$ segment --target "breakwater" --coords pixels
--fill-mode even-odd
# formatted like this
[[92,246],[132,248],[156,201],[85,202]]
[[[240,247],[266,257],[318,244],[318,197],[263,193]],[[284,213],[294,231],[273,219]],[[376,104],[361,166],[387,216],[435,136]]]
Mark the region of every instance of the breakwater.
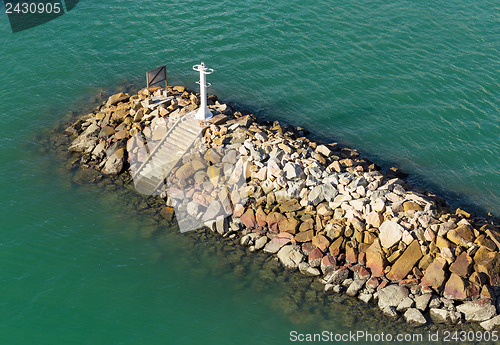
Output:
[[[261,251],[276,256],[282,266],[312,277],[323,283],[325,293],[345,293],[366,303],[376,302],[384,314],[391,318],[402,316],[409,323],[422,326],[431,320],[435,322],[457,323],[477,321],[487,330],[493,330],[500,320],[497,315],[499,272],[499,239],[495,225],[459,209],[450,211],[443,202],[428,192],[413,188],[405,183],[404,174],[396,169],[383,173],[376,164],[360,156],[357,151],[335,143],[322,144],[308,139],[303,129],[269,122],[260,122],[250,114],[244,115],[211,97],[211,109],[218,114],[212,120],[200,124],[202,146],[193,147],[177,165],[166,178],[170,187],[183,192],[163,196],[165,203],[158,206],[167,222],[181,217],[170,205],[179,206],[188,195],[193,196],[185,208],[177,207],[196,219],[201,219],[212,231],[232,240],[237,239],[251,251]],[[65,130],[72,140],[69,150],[75,153],[71,161],[85,171],[93,171],[97,180],[106,175],[130,174],[131,159],[139,148],[132,144],[138,134],[153,139],[164,121],[181,118],[198,107],[198,96],[182,87],[142,90],[136,95],[118,94],[111,97],[93,112],[79,119]],[[237,157],[246,164],[241,172],[245,183],[229,190],[225,198],[212,195],[216,186],[228,184],[222,177],[232,175],[225,170],[227,166],[235,166]],[[152,110],[148,101],[165,93],[173,98]],[[213,219],[208,213],[217,208],[229,210],[232,216],[222,219]]]

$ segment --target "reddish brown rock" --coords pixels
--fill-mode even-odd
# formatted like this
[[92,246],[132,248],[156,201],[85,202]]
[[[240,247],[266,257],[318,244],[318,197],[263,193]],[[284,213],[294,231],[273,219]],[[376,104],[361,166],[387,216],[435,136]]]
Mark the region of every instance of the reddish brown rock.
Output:
[[473,266],[473,261],[471,257],[465,252],[463,252],[463,253],[459,255],[449,268],[450,272],[451,272],[459,276],[464,278],[468,278],[472,272]]
[[445,298],[456,300],[465,300],[468,296],[467,289],[467,285],[466,281],[456,274],[452,273],[445,286],[443,294]]
[[312,243],[317,247],[323,252],[327,252],[326,251],[330,245],[330,243],[328,239],[325,236],[321,235],[317,235],[312,238]]
[[446,279],[446,267],[447,263],[445,259],[441,258],[436,258],[428,267],[425,271],[424,276],[421,281],[421,285],[431,287],[437,291],[441,291],[444,286]]
[[488,276],[490,285],[495,286],[500,284],[500,252],[489,252],[485,257],[484,261],[477,262],[477,270],[479,273],[483,273]]
[[296,242],[306,242],[311,241],[314,235],[314,230],[307,230],[309,231],[300,232],[295,235],[295,238]]
[[385,255],[377,238],[369,248],[366,253],[366,267],[370,269],[371,272],[374,277],[384,277],[384,271],[387,265]]
[[308,256],[308,263],[309,263],[311,267],[319,267],[323,258],[323,253],[317,248],[311,251],[311,252]]
[[298,224],[299,226],[299,222],[296,218],[290,217],[292,218],[286,218],[282,220],[278,223],[278,227],[280,231],[290,232],[288,233],[294,234],[297,232]]
[[349,263],[353,264],[357,263],[358,255],[357,247],[356,242],[352,241],[348,241],[346,244],[346,262]]
[[376,277],[372,277],[366,282],[366,286],[371,289],[376,290],[380,283],[380,279]]
[[272,212],[267,215],[266,219],[269,229],[274,232],[278,232],[279,231],[279,227],[278,226],[279,222],[285,219],[286,219],[285,216],[277,212]]
[[[362,265],[366,265],[366,252],[360,252],[358,255],[358,263]],[[358,248],[359,250],[359,247]]]
[[485,230],[487,236],[495,243],[498,249],[500,249],[500,233],[487,227],[487,224],[486,226],[481,228]]
[[278,236],[277,234],[271,241],[266,244],[263,250],[264,252],[271,253],[276,253],[285,245],[291,242],[291,239],[287,237],[283,236]]
[[335,257],[339,255],[341,250],[342,244],[344,240],[344,238],[343,237],[339,237],[330,245],[329,250],[331,254],[331,255],[335,256]]
[[393,265],[390,272],[387,274],[387,278],[398,281],[403,279],[411,272],[413,268],[423,256],[418,240],[414,240],[406,249],[400,257],[396,261]]
[[262,227],[265,227],[267,224],[267,220],[266,222],[267,216],[267,215],[263,209],[261,208],[263,207],[259,207],[257,210],[255,215],[257,224]]
[[469,225],[467,224],[463,224],[454,229],[458,235],[468,242],[473,242],[474,240],[474,232],[473,228]]
[[253,209],[249,208],[248,208],[245,213],[242,214],[240,218],[241,222],[245,225],[246,228],[251,229],[255,228],[256,224],[255,214],[254,213]]
[[324,274],[326,274],[333,271],[337,268],[337,262],[335,258],[329,254],[322,258],[321,265],[321,269]]
[[291,200],[285,201],[280,204],[279,206],[280,212],[284,213],[296,211],[301,209],[302,207],[295,198]]
[[302,251],[305,255],[309,255],[316,247],[311,242],[307,242],[302,244]]
[[299,228],[299,232],[307,231],[313,229],[314,227],[314,219],[311,218],[301,223]]

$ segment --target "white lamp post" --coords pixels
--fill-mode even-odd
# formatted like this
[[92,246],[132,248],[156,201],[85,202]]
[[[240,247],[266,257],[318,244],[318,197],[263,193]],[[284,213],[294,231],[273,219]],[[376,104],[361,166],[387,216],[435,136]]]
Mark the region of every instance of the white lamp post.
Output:
[[214,70],[205,66],[203,62],[200,63],[202,64],[193,66],[193,70],[200,72],[200,81],[196,83],[200,84],[200,106],[195,116],[196,119],[201,120],[207,120],[213,116],[211,112],[207,106],[207,95],[206,88],[212,84],[206,83],[206,74],[211,74]]

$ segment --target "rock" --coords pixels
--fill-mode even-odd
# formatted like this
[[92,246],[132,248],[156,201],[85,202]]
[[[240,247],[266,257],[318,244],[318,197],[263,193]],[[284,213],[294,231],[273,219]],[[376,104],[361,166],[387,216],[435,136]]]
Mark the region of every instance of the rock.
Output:
[[300,251],[300,247],[295,245],[286,245],[279,250],[277,255],[280,261],[286,269],[293,269],[297,268],[300,263],[303,259],[303,255]]
[[311,276],[317,276],[321,274],[321,273],[317,268],[313,267],[311,267],[308,263],[304,262],[300,262],[298,266],[300,272],[306,275]]
[[296,234],[299,223],[299,221],[295,218],[291,217],[293,218],[286,218],[280,221],[278,224],[279,231],[284,232],[288,232],[292,234]]
[[285,216],[280,213],[276,212],[271,212],[266,216],[266,221],[270,230],[274,232],[278,232],[279,230],[279,223],[285,220]]
[[323,188],[322,185],[318,185],[313,187],[308,196],[309,203],[310,203],[315,206],[317,205],[324,200]]
[[484,256],[484,260],[478,262],[476,259],[477,267],[477,272],[486,274],[489,278],[490,285],[495,286],[500,285],[500,252],[489,252]]
[[422,211],[422,207],[417,203],[413,201],[407,201],[403,203],[403,207],[405,212],[412,211]]
[[367,225],[371,226],[375,228],[379,228],[381,225],[384,219],[381,213],[374,211],[372,211],[367,215],[366,220]]
[[367,304],[373,299],[373,294],[369,293],[361,292],[358,297],[358,299],[362,301]]
[[441,291],[444,286],[446,278],[446,273],[445,271],[447,263],[445,259],[441,258],[436,258],[428,267],[425,271],[424,276],[421,281],[422,286],[429,286],[437,291]]
[[126,102],[129,100],[130,96],[129,94],[125,93],[117,93],[117,94],[110,96],[106,104],[107,107],[109,107],[117,104],[121,102]]
[[309,263],[311,267],[320,267],[322,259],[323,259],[323,255],[320,249],[316,248],[314,248],[308,255],[308,263]]
[[428,306],[432,296],[432,294],[428,293],[419,296],[415,298],[415,307],[419,310],[423,312],[427,309]]
[[107,159],[103,169],[103,173],[107,175],[117,175],[122,171],[125,158],[125,152],[123,148],[119,148],[112,154]]
[[357,248],[356,243],[355,241],[350,241],[346,242],[346,248],[345,246],[346,252],[346,262],[352,264],[353,264],[357,263],[358,259],[358,252]]
[[396,285],[388,285],[378,291],[378,305],[381,310],[383,310],[387,307],[397,307],[403,300],[409,296],[409,292],[407,288],[402,286]]
[[459,276],[464,278],[468,278],[472,272],[473,264],[473,259],[465,252],[464,252],[458,256],[454,262],[450,265],[449,270],[453,273],[457,274]]
[[316,148],[316,152],[321,153],[323,156],[328,157],[330,156],[332,151],[326,146],[324,145],[318,145]]
[[296,199],[290,199],[292,200],[285,201],[281,203],[280,202],[279,208],[280,212],[285,213],[297,211],[301,209],[302,207]]
[[312,244],[316,246],[318,248],[323,252],[327,252],[326,251],[330,245],[330,243],[328,239],[325,236],[321,235],[317,235],[312,238]]
[[330,183],[326,183],[322,185],[323,193],[323,195],[326,201],[329,202],[333,202],[335,198],[338,194],[338,191],[336,187]]
[[329,254],[324,256],[323,257],[320,265],[321,271],[325,274],[326,274],[332,271],[337,267],[337,263],[335,258]]
[[398,315],[395,307],[393,306],[388,306],[382,309],[382,313],[387,317],[391,319],[396,320],[398,317]]
[[267,215],[263,209],[261,208],[263,207],[259,207],[255,213],[256,222],[258,226],[265,227],[267,224]]
[[459,276],[453,273],[452,273],[445,286],[443,296],[446,298],[454,300],[463,300],[468,297],[467,288],[466,282]]
[[422,257],[423,255],[421,251],[420,245],[418,241],[414,240],[406,249],[403,254],[399,257],[393,265],[390,271],[387,275],[387,278],[398,281],[403,279],[411,272],[413,268]]
[[403,232],[403,228],[399,224],[394,221],[390,220],[385,220],[380,227],[380,232],[379,239],[380,237],[380,242],[383,248],[389,248],[391,247],[402,239]]
[[448,310],[435,308],[431,308],[430,311],[430,316],[432,320],[436,323],[448,323],[450,320],[450,311]]
[[221,213],[222,206],[221,205],[218,201],[213,201],[209,206],[206,211],[202,218],[203,222],[206,222],[211,220],[215,220]]
[[425,318],[419,310],[415,308],[410,308],[404,313],[403,317],[405,318],[406,322],[412,325],[419,326],[425,325],[427,322]]
[[398,305],[396,309],[398,312],[403,313],[407,311],[410,308],[414,307],[415,303],[413,299],[409,297],[403,299]]
[[496,310],[495,306],[490,303],[480,303],[476,301],[470,301],[472,302],[467,302],[461,305],[457,306],[457,310],[465,315],[465,320],[468,321],[482,322],[490,319],[496,315]]
[[324,278],[324,282],[327,283],[335,285],[339,285],[343,283],[345,281],[344,280],[348,279],[350,274],[350,270],[344,267],[337,270],[327,273]]
[[241,222],[245,225],[246,228],[251,229],[255,228],[256,224],[256,220],[254,212],[252,208],[248,208],[244,214],[240,217]]
[[306,231],[302,231],[296,234],[295,237],[295,241],[298,242],[307,242],[311,241],[314,235],[314,230],[310,230]]
[[268,243],[266,245],[263,250],[264,252],[271,253],[275,253],[279,251],[282,247],[291,242],[291,239],[287,237],[277,235]]
[[229,229],[228,218],[223,217],[219,217],[216,221],[215,224],[216,230],[220,235],[224,235]]
[[384,276],[384,271],[387,264],[384,253],[382,249],[378,238],[373,243],[366,252],[366,266],[370,269],[373,276],[376,277],[380,277]]
[[287,162],[284,167],[283,170],[284,174],[287,179],[292,179],[299,178],[303,177],[304,173],[302,169],[301,169],[299,165],[292,162]]
[[339,237],[330,245],[329,249],[330,253],[334,256],[338,256],[340,253],[343,241],[344,241],[344,239],[343,237]]
[[498,315],[489,320],[481,322],[480,325],[482,327],[487,331],[493,331],[496,327],[500,327],[500,315]]
[[265,236],[262,236],[256,240],[255,243],[255,249],[258,250],[262,249],[267,244],[268,240],[269,239]]
[[365,280],[355,279],[354,280],[350,285],[347,290],[346,293],[348,296],[355,297],[358,293],[363,287],[365,283]]

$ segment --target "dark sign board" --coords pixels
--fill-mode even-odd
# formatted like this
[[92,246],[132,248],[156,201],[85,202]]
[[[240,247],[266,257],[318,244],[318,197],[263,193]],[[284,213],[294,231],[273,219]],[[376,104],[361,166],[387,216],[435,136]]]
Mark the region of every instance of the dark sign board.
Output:
[[148,88],[162,82],[165,82],[165,89],[167,84],[167,80],[166,65],[163,65],[146,73],[147,85]]

